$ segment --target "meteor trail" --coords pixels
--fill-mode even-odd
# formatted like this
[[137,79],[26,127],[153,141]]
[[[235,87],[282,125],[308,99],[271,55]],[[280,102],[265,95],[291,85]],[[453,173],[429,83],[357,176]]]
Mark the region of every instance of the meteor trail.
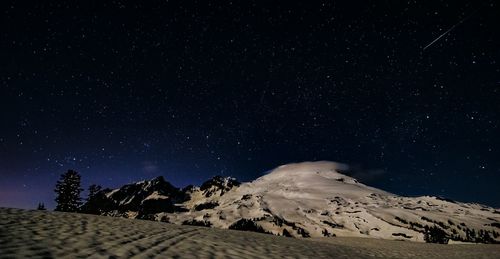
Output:
[[423,48],[423,52],[424,51],[429,47],[431,46],[436,42],[454,29],[459,25],[468,19],[478,11],[481,7],[482,6],[480,6],[470,14],[461,20],[457,23],[455,24],[446,31],[443,33],[438,37],[432,41],[427,45]]

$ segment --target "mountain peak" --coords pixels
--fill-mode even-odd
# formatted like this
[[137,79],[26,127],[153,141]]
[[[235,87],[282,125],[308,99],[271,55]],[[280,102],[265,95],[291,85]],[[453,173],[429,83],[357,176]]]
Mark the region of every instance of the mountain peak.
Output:
[[235,187],[239,186],[241,184],[235,178],[229,177],[225,177],[218,175],[216,176],[215,176],[211,179],[205,182],[200,186],[200,190],[203,191],[204,195],[207,197],[211,196],[215,193],[219,191],[220,191],[220,196],[221,196],[228,191]]
[[318,178],[331,179],[347,183],[358,184],[357,180],[340,172],[349,171],[349,166],[345,164],[328,161],[316,161],[314,162],[309,162],[293,163],[282,165],[272,170],[267,174],[256,180],[259,181],[306,181],[311,180],[311,178]]
[[161,176],[158,176],[150,180],[150,182],[166,182],[166,181],[164,177],[160,175]]
[[251,182],[241,184],[232,177],[215,176],[198,187],[189,186],[181,190],[174,187],[161,176],[150,180],[124,186],[118,189],[103,191],[96,203],[88,205],[90,213],[166,221],[178,224],[188,224],[254,231],[298,237],[356,236],[403,240],[426,241],[426,230],[438,226],[448,239],[459,241],[491,243],[500,242],[499,226],[500,214],[498,210],[485,206],[458,202],[439,197],[424,196],[418,197],[403,197],[359,183],[356,179],[347,175],[362,175],[355,169],[341,163],[324,161],[283,164],[267,174]]

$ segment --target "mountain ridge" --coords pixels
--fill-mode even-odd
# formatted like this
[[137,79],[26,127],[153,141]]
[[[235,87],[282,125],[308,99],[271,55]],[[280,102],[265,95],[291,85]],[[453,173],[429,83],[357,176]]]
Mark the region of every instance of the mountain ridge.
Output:
[[170,184],[161,176],[152,180],[129,184],[114,190],[102,190],[95,198],[88,201],[84,206],[95,209],[83,212],[103,215],[147,219],[179,224],[185,224],[254,231],[272,234],[296,237],[351,236],[369,237],[423,242],[429,240],[429,233],[438,233],[445,240],[488,243],[499,243],[500,211],[484,205],[460,202],[431,196],[407,197],[396,195],[361,183],[354,178],[340,173],[350,169],[347,165],[335,162],[319,161],[296,163],[280,166],[254,181],[241,183],[230,177],[215,176],[198,187],[193,186],[180,189]]

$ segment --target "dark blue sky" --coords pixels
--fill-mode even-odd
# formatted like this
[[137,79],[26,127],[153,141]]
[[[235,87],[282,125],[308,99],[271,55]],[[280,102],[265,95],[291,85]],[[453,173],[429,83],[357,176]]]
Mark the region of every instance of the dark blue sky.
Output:
[[[200,183],[214,175],[230,175],[246,182],[281,164],[312,160],[329,160],[347,163],[366,170],[361,176],[366,183],[402,195],[438,195],[460,200],[500,206],[500,62],[500,7],[495,1],[377,1],[265,2],[153,1],[146,3],[93,1],[82,3],[1,1],[0,41],[0,206],[32,208],[40,201],[53,207],[53,188],[60,174],[71,168],[81,173],[85,187],[94,182],[108,188],[161,175],[178,187]],[[423,52],[423,47],[470,14],[471,16]]]

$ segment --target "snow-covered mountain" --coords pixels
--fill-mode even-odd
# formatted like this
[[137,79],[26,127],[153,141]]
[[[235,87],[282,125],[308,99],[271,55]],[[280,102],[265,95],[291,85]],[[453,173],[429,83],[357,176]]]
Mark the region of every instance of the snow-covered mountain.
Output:
[[419,241],[424,241],[424,234],[434,230],[452,240],[489,243],[500,241],[500,210],[478,204],[462,203],[431,196],[413,197],[403,197],[364,185],[353,178],[340,173],[349,169],[347,165],[323,161],[289,164],[278,167],[267,174],[251,182],[242,184],[231,178],[216,177],[206,182],[200,187],[189,186],[181,190],[173,186],[160,177],[154,179],[124,186],[114,190],[103,190],[84,206],[94,208],[88,212],[105,215],[150,219],[178,224],[185,224],[254,231],[296,237],[350,236]]

